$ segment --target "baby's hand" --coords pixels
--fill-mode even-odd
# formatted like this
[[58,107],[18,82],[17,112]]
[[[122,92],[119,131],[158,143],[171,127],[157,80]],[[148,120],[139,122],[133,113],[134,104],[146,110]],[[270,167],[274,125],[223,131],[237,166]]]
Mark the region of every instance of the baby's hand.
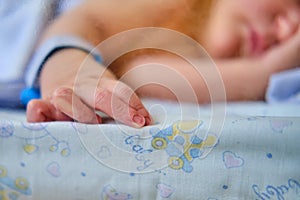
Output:
[[[102,69],[103,72],[103,66],[90,59],[87,63],[88,67],[82,67],[82,62],[75,67],[69,67],[74,65],[75,57],[82,61],[79,57],[73,56],[67,62],[66,56],[72,52],[65,51],[64,53],[58,53],[49,59],[44,67],[41,79],[43,99],[29,101],[27,108],[27,121],[32,122],[61,121],[69,121],[74,120],[80,122],[93,124],[102,123],[102,118],[95,112],[101,111],[114,119],[127,125],[134,127],[142,127],[151,124],[151,119],[150,115],[138,97],[133,90],[123,83],[117,80],[109,72],[105,72],[101,78],[97,76]],[[59,69],[60,73],[57,71]]]
[[274,72],[278,72],[283,70],[287,70],[292,68],[299,67],[300,65],[300,27],[299,25],[298,31],[288,39],[285,41],[267,51],[263,58],[264,66],[268,66],[270,70],[274,73]]

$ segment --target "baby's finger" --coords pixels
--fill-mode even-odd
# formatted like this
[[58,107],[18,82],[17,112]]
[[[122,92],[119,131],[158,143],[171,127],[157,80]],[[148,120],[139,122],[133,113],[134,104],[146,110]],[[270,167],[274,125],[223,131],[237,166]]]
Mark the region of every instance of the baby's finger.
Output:
[[140,115],[142,115],[145,119],[145,125],[149,125],[152,124],[152,120],[150,115],[146,108],[144,106],[140,99],[132,89],[122,82],[119,81],[109,80],[105,83],[106,88],[113,94],[115,99],[118,99],[127,105],[134,110]]
[[77,121],[82,123],[97,124],[102,122],[101,118],[94,112],[94,110],[81,101],[81,100],[78,96],[74,94],[73,90],[70,88],[65,87],[61,87],[57,89],[56,89],[51,100],[56,109],[57,109],[64,113],[68,116]]
[[35,99],[37,100],[32,100],[28,103],[26,111],[27,122],[40,122],[59,121],[71,121],[72,119],[66,115],[55,108],[49,101],[40,99]]
[[127,125],[139,128],[144,126],[145,124],[146,126],[146,121],[145,117],[136,110],[120,99],[118,95],[112,93],[109,89],[105,88],[106,89],[100,88],[102,89],[97,89],[95,95],[95,109],[101,111],[105,113],[116,120]]

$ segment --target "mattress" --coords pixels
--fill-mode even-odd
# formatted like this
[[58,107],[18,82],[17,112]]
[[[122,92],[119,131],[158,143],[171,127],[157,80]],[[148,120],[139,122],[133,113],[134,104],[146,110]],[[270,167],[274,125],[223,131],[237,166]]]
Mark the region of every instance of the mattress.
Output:
[[153,117],[154,124],[140,129],[135,129],[107,119],[105,124],[91,125],[74,122],[27,123],[24,110],[0,109],[0,200],[31,199],[64,199],[81,200],[85,199],[122,200],[131,199],[140,200],[177,199],[214,200],[257,199],[261,200],[280,199],[295,200],[300,198],[300,105],[287,103],[279,104],[267,104],[263,102],[240,102],[212,105],[181,104],[150,99],[142,100]]

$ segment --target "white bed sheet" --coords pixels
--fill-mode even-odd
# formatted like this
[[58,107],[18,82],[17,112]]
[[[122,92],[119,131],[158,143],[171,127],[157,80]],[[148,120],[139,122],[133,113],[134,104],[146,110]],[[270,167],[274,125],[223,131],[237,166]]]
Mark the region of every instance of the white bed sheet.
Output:
[[300,115],[300,106],[291,104],[280,104],[272,105],[261,102],[244,102],[230,103],[226,105],[226,115],[224,120],[218,119],[222,126],[220,132],[214,132],[215,129],[210,129],[212,117],[211,106],[200,106],[188,104],[180,106],[174,103],[151,100],[144,100],[145,104],[149,109],[156,124],[142,129],[135,129],[119,124],[88,125],[71,122],[57,122],[33,124],[26,123],[24,111],[16,110],[0,110],[0,199],[134,199],[138,200],[147,199],[194,199],[201,200],[268,199],[293,200],[300,199]]

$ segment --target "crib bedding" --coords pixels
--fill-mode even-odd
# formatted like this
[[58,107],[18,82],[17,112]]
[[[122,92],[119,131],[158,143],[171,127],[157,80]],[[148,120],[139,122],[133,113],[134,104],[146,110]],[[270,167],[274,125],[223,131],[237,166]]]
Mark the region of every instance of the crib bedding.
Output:
[[[70,199],[74,200],[89,199],[119,200],[128,199],[140,200],[145,199],[181,199],[213,200],[256,199],[267,200],[271,199],[290,200],[300,199],[300,106],[291,104],[280,104],[272,105],[261,102],[243,102],[225,104],[212,109],[212,105],[200,106],[189,104],[181,104],[152,100],[144,100],[145,104],[152,114],[155,124],[141,129],[134,129],[108,120],[107,124],[95,125],[90,125],[73,122],[58,122],[31,124],[25,121],[25,111],[0,109],[0,199]],[[222,116],[223,108],[226,108],[226,113]]]

